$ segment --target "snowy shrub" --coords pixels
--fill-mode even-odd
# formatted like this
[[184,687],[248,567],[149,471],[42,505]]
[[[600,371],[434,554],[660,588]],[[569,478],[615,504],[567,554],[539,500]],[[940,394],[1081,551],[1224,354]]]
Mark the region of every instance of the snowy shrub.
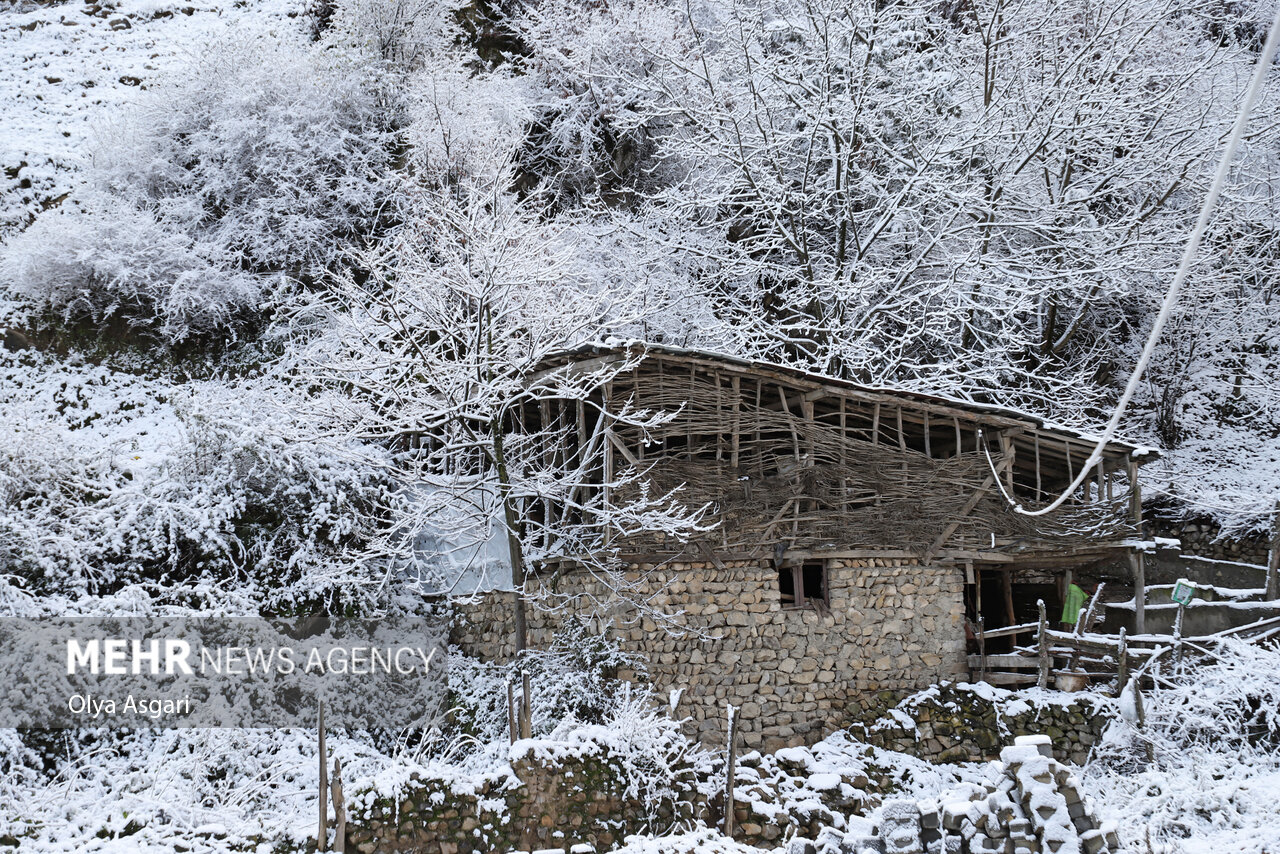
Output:
[[368,234],[389,211],[396,183],[390,172],[396,141],[397,106],[378,75],[342,53],[312,49],[286,40],[258,39],[213,45],[184,72],[140,102],[126,120],[106,134],[95,154],[92,176],[98,184],[142,206],[153,207],[161,220],[193,230],[238,254],[248,268],[315,274],[335,261],[355,239]]
[[1214,647],[1215,659],[1174,666],[1166,659],[1153,689],[1143,693],[1144,724],[1138,727],[1131,687],[1121,702],[1129,708],[1128,720],[1115,723],[1085,769],[1084,781],[1102,807],[1103,817],[1119,820],[1130,852],[1179,852],[1192,836],[1200,850],[1255,852],[1272,850],[1276,796],[1280,788],[1280,649],[1227,640]]
[[152,212],[97,194],[83,211],[54,210],[12,240],[0,264],[0,277],[11,283],[14,292],[40,307],[50,309],[68,323],[84,320],[99,324],[116,316],[173,342],[193,334],[230,326],[243,311],[255,309],[269,283],[266,279],[244,272],[224,247],[158,221]]
[[465,2],[442,0],[338,0],[333,7],[328,38],[337,43],[352,46],[401,70],[414,70],[433,54],[446,51],[461,32],[455,20],[455,13]]
[[567,619],[546,649],[529,649],[522,664],[505,665],[481,661],[451,650],[449,682],[454,706],[452,715],[461,732],[484,742],[499,742],[508,736],[507,703],[507,682],[519,694],[522,673],[529,674],[533,709],[532,728],[535,735],[542,736],[565,724],[601,724],[611,719],[630,698],[630,687],[616,677],[622,667],[644,674],[643,660],[623,652],[616,641],[606,635],[589,633],[581,623]]
[[659,103],[670,95],[654,77],[660,65],[659,57],[690,58],[692,38],[679,13],[662,4],[641,0],[590,6],[562,0],[548,0],[524,6],[515,22],[530,51],[517,62],[532,82],[530,120],[517,159],[524,189],[540,188],[564,207],[599,197],[611,203],[636,202],[640,195],[668,183],[670,161],[659,160],[659,140],[672,126]]
[[232,581],[265,608],[319,606],[364,595],[360,571],[343,560],[344,549],[367,538],[378,517],[374,508],[383,489],[375,451],[326,443],[314,437],[315,426],[291,414],[284,391],[260,379],[254,388],[211,381],[180,385],[117,374],[102,368],[72,371],[16,359],[0,352],[0,377],[11,392],[0,404],[0,420],[7,434],[0,444],[0,573],[23,578],[22,587],[40,594],[70,596],[107,593],[135,583],[159,584],[172,595],[204,579]]
[[103,131],[86,176],[89,189],[60,211],[47,213],[5,249],[0,264],[0,278],[11,290],[72,320],[98,321],[114,315],[172,342],[226,328],[263,307],[263,296],[286,275],[309,280],[322,275],[356,244],[396,217],[397,180],[393,173],[401,114],[379,75],[339,52],[277,39],[258,38],[213,45],[180,73],[144,95],[121,120]]

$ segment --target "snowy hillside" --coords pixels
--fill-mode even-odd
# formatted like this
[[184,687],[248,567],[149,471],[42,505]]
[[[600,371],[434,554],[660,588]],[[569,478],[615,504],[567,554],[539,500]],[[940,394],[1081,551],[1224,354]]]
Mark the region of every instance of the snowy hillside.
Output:
[[[704,529],[704,510],[644,481],[641,463],[588,473],[587,452],[613,442],[604,414],[580,415],[577,432],[545,415],[533,442],[507,429],[530,409],[531,374],[558,352],[594,342],[640,341],[708,350],[860,383],[1005,406],[1089,432],[1106,422],[1152,326],[1257,61],[1277,0],[1172,5],[1158,0],[911,2],[668,0],[14,0],[0,8],[0,618],[141,615],[422,615],[479,573],[465,556],[502,551],[511,567],[569,554],[613,586],[599,607],[630,601],[611,537],[644,532],[676,542]],[[1280,488],[1280,72],[1273,68],[1185,291],[1120,433],[1164,452],[1142,475],[1150,511],[1213,518],[1231,536],[1268,530]],[[302,851],[315,833],[318,746],[309,724],[296,730],[0,731],[0,848],[40,851]],[[570,633],[552,655],[531,657],[539,706],[520,749],[508,744],[508,692],[519,671],[457,656],[448,721],[426,737],[336,732],[329,744],[368,817],[425,780],[500,816],[526,754],[612,761],[620,798],[706,809],[724,768],[644,691],[615,677],[643,667],[608,644]],[[1072,782],[1093,795],[1098,819],[1127,825],[1123,851],[1274,851],[1276,653],[1249,648],[1157,688],[1144,732],[1122,719]],[[810,753],[836,764],[777,779],[806,821],[843,778],[882,772],[893,788],[847,809],[848,829],[882,821],[881,795],[937,800],[1002,784],[982,765],[934,766],[901,754],[872,755],[837,732]],[[629,854],[754,851],[690,820],[615,840]],[[549,381],[582,412],[610,369],[593,366]],[[646,437],[669,416],[628,405],[616,417]],[[527,509],[543,498],[574,508],[559,518]]]

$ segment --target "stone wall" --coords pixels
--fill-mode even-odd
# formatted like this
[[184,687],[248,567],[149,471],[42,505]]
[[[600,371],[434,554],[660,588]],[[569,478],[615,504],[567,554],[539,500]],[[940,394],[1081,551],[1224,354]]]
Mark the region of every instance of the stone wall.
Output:
[[1155,518],[1149,524],[1155,536],[1180,539],[1182,553],[1220,560],[1265,565],[1268,559],[1269,537],[1264,532],[1237,538],[1220,538],[1220,528],[1210,520],[1198,519],[1179,521]]
[[1012,692],[983,685],[956,684],[940,685],[906,697],[887,691],[863,700],[862,723],[852,730],[865,743],[941,763],[993,760],[1020,736],[1047,735],[1056,760],[1083,764],[1109,724],[1118,716],[1115,702],[1094,693],[1062,694],[1055,692]]
[[[953,677],[964,669],[963,576],[958,568],[923,566],[909,559],[829,560],[828,564],[829,612],[782,607],[775,570],[765,561],[726,561],[719,567],[704,563],[636,566],[627,576],[652,609],[667,616],[669,626],[619,603],[611,615],[613,630],[625,650],[647,658],[649,677],[661,696],[674,689],[681,691],[677,714],[689,718],[689,733],[712,745],[723,743],[726,703],[738,706],[744,747],[768,750],[816,740],[847,722],[850,708],[866,695],[884,690],[909,691]],[[498,594],[459,608],[454,640],[464,651],[482,658],[501,660],[510,655],[510,594]],[[612,599],[607,585],[587,572],[569,572],[558,579],[559,594],[585,594],[582,601],[596,603]],[[536,647],[548,645],[555,628],[553,618],[541,611],[530,614],[530,644]]]
[[630,834],[665,832],[675,823],[705,812],[705,806],[685,791],[674,797],[659,797],[626,788],[637,776],[603,745],[527,741],[514,744],[510,760],[510,772],[454,782],[414,775],[395,798],[362,791],[353,794],[345,850],[362,854],[393,852],[404,854],[478,854],[591,845],[604,852]]

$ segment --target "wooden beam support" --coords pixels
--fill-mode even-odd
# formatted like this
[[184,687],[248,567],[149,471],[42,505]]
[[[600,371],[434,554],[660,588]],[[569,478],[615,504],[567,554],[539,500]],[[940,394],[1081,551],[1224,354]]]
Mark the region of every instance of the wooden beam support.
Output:
[[[1140,550],[1135,549],[1130,552],[1130,562],[1134,580],[1135,612],[1135,634],[1145,634],[1145,554]],[[1130,480],[1130,518],[1135,527],[1139,541],[1142,537],[1142,505],[1140,484],[1138,480],[1138,466],[1133,460],[1129,460],[1127,472]]]
[[735,469],[739,466],[741,438],[740,434],[741,424],[741,382],[739,377],[735,376],[730,379],[733,398],[732,405],[732,431],[730,457],[730,464]]

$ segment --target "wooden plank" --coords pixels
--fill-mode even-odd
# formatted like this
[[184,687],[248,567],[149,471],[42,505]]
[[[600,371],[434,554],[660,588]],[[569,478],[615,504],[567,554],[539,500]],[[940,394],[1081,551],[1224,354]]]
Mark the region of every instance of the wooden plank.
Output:
[[[984,656],[988,667],[1015,668],[1023,667],[1033,669],[1038,668],[1038,662],[1036,658],[1031,656],[1022,656],[1014,654],[996,654]],[[968,658],[970,666],[976,668],[981,667],[981,655],[969,655]]]
[[1019,634],[1032,633],[1036,631],[1038,626],[1037,622],[1017,625],[1009,626],[986,630],[985,634],[988,639],[1012,636]]
[[1012,673],[996,672],[988,672],[984,681],[988,684],[996,686],[1005,685],[1029,685],[1037,683],[1035,674]]

